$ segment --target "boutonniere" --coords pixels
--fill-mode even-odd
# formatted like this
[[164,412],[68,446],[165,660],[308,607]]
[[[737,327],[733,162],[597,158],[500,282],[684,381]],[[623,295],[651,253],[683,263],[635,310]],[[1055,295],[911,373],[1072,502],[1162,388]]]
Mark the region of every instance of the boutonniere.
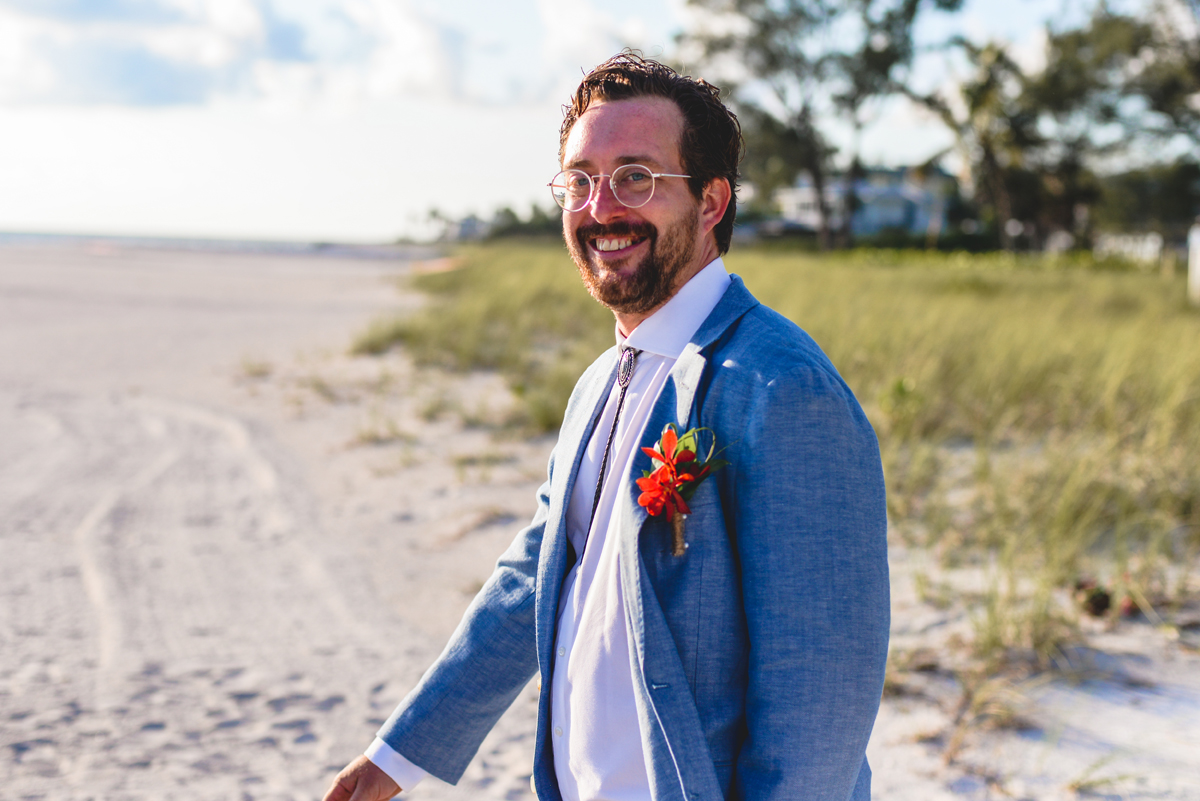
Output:
[[[638,500],[651,516],[665,515],[672,528],[673,536],[672,555],[678,557],[685,553],[684,520],[691,512],[688,504],[700,484],[714,472],[727,465],[727,461],[716,458],[716,436],[709,428],[694,428],[678,436],[674,423],[668,423],[663,429],[660,439],[653,448],[641,448],[652,460],[653,471],[644,471],[644,477],[637,480],[637,485],[643,491]],[[701,460],[699,441],[702,432],[707,432],[712,439],[706,456]]]

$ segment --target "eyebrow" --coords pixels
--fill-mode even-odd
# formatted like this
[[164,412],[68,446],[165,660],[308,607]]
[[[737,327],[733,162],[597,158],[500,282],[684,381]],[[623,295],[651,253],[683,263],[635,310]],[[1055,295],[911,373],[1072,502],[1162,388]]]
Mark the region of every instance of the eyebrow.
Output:
[[[664,167],[655,157],[648,155],[627,155],[618,157],[616,161],[623,165],[630,164],[639,164],[660,170]],[[564,169],[583,169],[592,167],[592,162],[589,160],[574,160],[564,165]]]

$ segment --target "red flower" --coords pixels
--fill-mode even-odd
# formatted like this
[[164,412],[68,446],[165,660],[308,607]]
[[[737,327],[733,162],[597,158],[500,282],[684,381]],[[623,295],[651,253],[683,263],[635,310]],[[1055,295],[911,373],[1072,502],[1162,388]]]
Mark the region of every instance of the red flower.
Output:
[[673,467],[665,464],[649,476],[637,479],[637,484],[643,491],[638,500],[639,505],[647,508],[648,513],[654,517],[666,511],[667,520],[672,520],[676,513],[690,514],[690,509],[678,491],[678,487],[684,482],[694,480],[690,474],[675,476]]
[[713,460],[711,448],[708,458],[702,463],[697,461],[697,453],[693,450],[700,428],[687,431],[682,438],[678,435],[673,424],[667,424],[663,430],[660,441],[651,448],[642,448],[643,452],[652,459],[656,469],[646,472],[643,478],[637,479],[637,483],[642,492],[637,502],[653,517],[665,513],[667,521],[672,521],[676,514],[691,514],[685,495],[688,499],[701,481],[709,475],[711,471],[724,465],[721,460]]
[[712,430],[702,428],[692,429],[679,436],[674,425],[669,423],[664,427],[660,440],[651,448],[641,448],[652,460],[653,471],[645,471],[642,478],[636,480],[642,492],[637,502],[652,516],[664,515],[672,528],[672,554],[677,557],[683,556],[686,546],[684,535],[684,517],[691,514],[688,502],[701,482],[713,472],[726,465],[726,461],[714,458],[716,454],[715,435],[703,461],[697,457],[700,432]]

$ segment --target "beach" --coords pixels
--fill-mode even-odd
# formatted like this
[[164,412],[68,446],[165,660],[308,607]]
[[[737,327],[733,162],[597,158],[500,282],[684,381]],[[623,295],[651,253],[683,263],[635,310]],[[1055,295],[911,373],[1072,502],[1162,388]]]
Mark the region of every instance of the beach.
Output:
[[[0,252],[0,540],[0,716],[5,752],[0,767],[3,797],[62,799],[280,799],[319,797],[338,769],[368,746],[375,730],[433,660],[530,504],[547,451],[546,442],[493,445],[486,431],[468,430],[429,405],[450,402],[456,386],[484,394],[497,387],[425,380],[402,357],[354,361],[344,356],[353,335],[374,316],[416,302],[395,287],[408,262],[120,249],[102,245],[7,248]],[[526,694],[497,728],[458,789],[430,779],[413,798],[508,798],[528,795],[533,701]],[[471,466],[472,453],[490,455],[482,468]]]
[[[452,374],[416,365],[400,350],[378,357],[350,357],[349,344],[374,318],[416,308],[423,302],[402,280],[438,255],[421,249],[381,256],[216,252],[71,242],[0,246],[0,733],[0,796],[24,799],[318,799],[339,768],[353,759],[437,655],[497,558],[530,514],[554,438],[519,436],[503,423],[513,399],[497,375]],[[1077,670],[1048,678],[1021,676],[997,686],[1020,725],[972,726],[952,654],[971,624],[959,607],[937,609],[918,599],[909,577],[920,556],[893,550],[893,652],[909,655],[887,694],[869,751],[878,798],[1200,798],[1200,656],[1147,621],[1091,630],[1087,646],[1073,652]],[[416,799],[528,799],[536,699],[530,685],[498,724],[456,788],[430,778],[407,796]]]

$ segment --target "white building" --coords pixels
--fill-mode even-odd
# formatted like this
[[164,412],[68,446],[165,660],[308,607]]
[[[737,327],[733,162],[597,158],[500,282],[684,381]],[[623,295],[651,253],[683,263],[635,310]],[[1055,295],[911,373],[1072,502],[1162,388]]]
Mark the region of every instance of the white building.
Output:
[[[914,235],[937,234],[944,228],[947,205],[956,188],[953,178],[938,169],[922,172],[902,169],[873,169],[855,183],[857,206],[851,222],[851,231],[856,236],[871,236],[887,230],[901,230]],[[817,230],[820,222],[816,191],[807,174],[802,174],[795,186],[777,191],[775,199],[784,220]],[[849,189],[845,176],[830,176],[824,191],[831,230],[840,230],[844,223]]]

